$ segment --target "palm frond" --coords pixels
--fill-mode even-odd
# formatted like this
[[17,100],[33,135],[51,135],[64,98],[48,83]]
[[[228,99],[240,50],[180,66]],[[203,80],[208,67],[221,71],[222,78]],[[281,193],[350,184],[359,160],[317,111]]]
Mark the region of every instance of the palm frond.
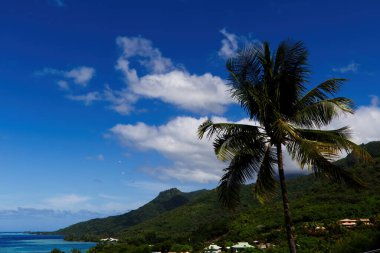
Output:
[[257,91],[260,87],[255,87],[251,85],[248,81],[244,81],[241,85],[240,87],[233,86],[230,90],[231,94],[231,97],[240,103],[241,107],[249,114],[250,118],[251,119],[258,118],[258,115],[260,115],[260,110],[262,107],[260,101],[260,97],[257,95],[261,93]]
[[303,140],[296,140],[298,141],[289,142],[287,146],[286,145],[288,151],[292,158],[300,163],[301,167],[307,166],[317,177],[326,177],[332,181],[338,183],[342,183],[344,182],[351,186],[360,187],[364,186],[364,183],[358,178],[354,175],[348,171],[334,164],[332,160],[322,154],[321,146],[314,143]]
[[247,112],[250,116],[251,119],[258,115],[259,107],[259,97],[255,94],[259,93],[256,90],[260,89],[261,83],[262,70],[262,66],[258,56],[260,51],[257,45],[253,45],[245,48],[238,52],[237,56],[228,60],[226,66],[229,73],[230,74],[228,80],[231,87],[230,91],[233,99],[237,100],[240,104]]
[[244,129],[235,129],[239,131],[227,132],[222,133],[224,134],[219,134],[215,140],[213,144],[215,153],[218,159],[223,161],[232,160],[235,155],[236,154],[242,151],[247,152],[252,149],[261,148],[265,144],[266,140],[264,135],[255,128],[250,128]]
[[352,100],[346,98],[340,97],[335,98],[322,100],[316,102],[308,105],[302,108],[298,108],[294,115],[290,120],[296,124],[300,126],[311,127],[315,127],[319,128],[323,126],[328,125],[334,118],[339,117],[341,112],[348,113],[353,113],[352,107],[353,105]]
[[269,145],[268,145],[264,154],[259,171],[257,175],[257,179],[254,188],[254,193],[257,199],[262,203],[274,196],[276,187],[275,172],[275,167],[277,162],[275,150]]
[[302,108],[307,105],[313,104],[319,101],[328,99],[331,97],[329,96],[334,96],[341,88],[346,79],[340,78],[334,78],[325,81],[309,91],[299,100],[298,105],[298,106]]
[[297,132],[300,134],[301,138],[305,139],[309,141],[316,141],[319,143],[323,143],[326,149],[333,149],[341,151],[345,151],[347,154],[351,153],[361,161],[364,162],[372,162],[372,157],[364,148],[349,140],[351,136],[351,130],[348,126],[333,130],[306,129],[297,129]]
[[207,138],[211,138],[212,136],[216,136],[216,137],[213,143],[215,153],[217,156],[217,158],[223,161],[232,160],[236,153],[240,152],[240,150],[247,150],[255,148],[259,148],[263,145],[266,140],[264,135],[260,132],[260,127],[251,125],[240,124],[232,123],[214,123],[209,120],[207,120],[199,126],[198,130],[198,134],[199,138],[203,138],[205,133]]
[[210,120],[208,119],[202,123],[198,128],[198,136],[201,140],[207,132],[206,138],[210,138],[215,135],[223,134],[232,135],[238,133],[245,132],[251,134],[259,134],[260,132],[261,127],[252,125],[241,124],[233,123],[214,123]]
[[260,52],[260,47],[256,45],[251,45],[246,47],[242,50],[238,52],[236,57],[231,58],[227,61],[226,66],[227,70],[230,74],[229,80],[231,86],[236,87],[240,87],[243,83],[248,83],[251,85],[255,85],[259,84],[261,80],[261,76],[262,68],[259,57],[258,56]]
[[276,91],[273,95],[278,103],[278,107],[282,114],[288,116],[292,115],[295,105],[300,98],[305,89],[304,85],[307,81],[309,70],[307,64],[308,53],[302,42],[298,41],[299,42],[284,41],[278,47],[275,60],[273,85]]
[[260,164],[265,150],[263,149],[255,149],[250,151],[252,152],[246,153],[241,152],[235,155],[230,164],[224,171],[225,172],[221,179],[218,187],[219,201],[225,206],[230,208],[234,208],[239,204],[240,200],[240,191],[243,184],[248,180],[253,178],[258,172],[260,168]]

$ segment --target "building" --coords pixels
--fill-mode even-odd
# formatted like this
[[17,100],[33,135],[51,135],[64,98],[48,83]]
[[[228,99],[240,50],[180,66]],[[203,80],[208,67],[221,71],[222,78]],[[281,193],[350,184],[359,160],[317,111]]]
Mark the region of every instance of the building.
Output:
[[220,246],[213,244],[209,245],[208,247],[204,248],[204,253],[221,253],[222,246],[221,248]]
[[108,238],[100,239],[101,242],[118,242],[118,239],[114,238],[110,238],[112,237]]
[[347,219],[343,219],[338,222],[343,226],[348,227],[352,227],[356,226],[358,222],[361,222],[366,225],[370,225],[371,224],[369,219],[367,218],[353,219],[349,219],[345,218]]
[[250,248],[256,248],[252,245],[251,245],[247,242],[238,242],[237,244],[232,246],[231,249],[232,247],[233,252],[238,252],[245,249]]

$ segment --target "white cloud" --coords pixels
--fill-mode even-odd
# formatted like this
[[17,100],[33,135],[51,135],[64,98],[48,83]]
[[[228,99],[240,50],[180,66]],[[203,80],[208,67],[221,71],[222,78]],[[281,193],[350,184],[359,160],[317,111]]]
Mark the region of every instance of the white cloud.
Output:
[[380,104],[380,100],[378,96],[374,95],[370,95],[371,99],[371,106],[374,107],[378,107]]
[[[116,69],[123,73],[127,87],[119,91],[106,90],[108,99],[112,103],[112,108],[121,113],[129,113],[138,97],[153,98],[166,102],[187,110],[204,113],[208,112],[217,113],[222,113],[227,105],[233,102],[228,93],[228,87],[222,79],[209,73],[201,75],[190,74],[186,70],[174,66],[171,60],[162,56],[161,52],[156,48],[153,47],[151,41],[140,37],[119,37],[116,42],[123,50],[122,54],[117,62]],[[136,60],[148,72],[144,75],[139,75],[136,69],[131,66],[131,59]]]
[[[173,161],[173,167],[142,168],[144,171],[161,179],[166,179],[175,178],[181,181],[208,182],[220,180],[221,171],[226,165],[215,159],[215,155],[212,148],[211,141],[197,139],[196,131],[198,127],[206,118],[202,117],[198,119],[190,117],[177,117],[164,125],[158,126],[150,126],[140,122],[134,125],[125,125],[119,124],[112,128],[111,132],[117,136],[125,145],[137,147],[143,150],[154,150],[158,152]],[[327,128],[334,129],[347,125],[351,127],[354,134],[352,139],[357,143],[366,143],[370,141],[380,140],[380,132],[377,130],[380,125],[380,117],[379,98],[372,95],[371,105],[359,107],[354,115],[346,115],[332,122]],[[285,169],[289,172],[301,172],[300,167],[287,153],[284,146],[284,161]],[[228,122],[227,118],[219,117],[214,117],[213,122]],[[255,123],[247,119],[243,119],[236,122],[243,124],[251,124],[255,125]]]
[[229,93],[225,91],[229,90],[222,79],[208,73],[201,75],[191,75],[185,72],[176,70],[165,74],[151,75],[147,75],[141,78],[139,83],[132,84],[132,88],[135,93],[150,98],[157,98],[163,101],[191,111],[200,112],[210,112],[219,114],[224,112],[226,106],[232,102]]
[[80,95],[71,95],[71,94],[66,96],[67,98],[71,100],[83,102],[86,106],[91,105],[94,101],[98,101],[103,99],[102,98],[98,91],[97,93],[96,91],[94,92],[90,92],[86,94]]
[[136,147],[145,150],[155,150],[169,159],[173,161],[173,167],[169,168],[156,167],[151,173],[164,179],[173,178],[183,181],[205,182],[216,181],[220,178],[222,169],[225,165],[221,162],[217,160],[213,152],[211,142],[205,139],[199,140],[196,132],[198,127],[207,118],[177,117],[164,125],[158,126],[149,126],[143,123],[138,123],[134,125],[123,125],[119,124],[112,128],[111,132],[117,136],[124,144]]
[[111,109],[121,114],[125,115],[129,113],[134,109],[133,104],[135,102],[138,100],[138,97],[127,89],[125,89],[117,91],[112,90],[109,86],[110,85],[106,85],[106,87],[103,93],[104,97],[104,99],[111,103],[112,104],[108,107]]
[[6,209],[0,210],[0,231],[54,231],[61,228],[66,227],[72,224],[95,218],[105,217],[111,214],[109,213],[104,214],[100,213],[82,210],[78,211],[62,211],[50,209],[42,208],[31,208],[20,207],[13,209]]
[[52,68],[47,68],[47,67],[35,72],[34,74],[37,76],[55,75],[64,75],[65,73],[65,71],[60,70]]
[[222,46],[218,52],[218,54],[221,58],[226,59],[230,58],[236,55],[239,45],[238,46],[239,42],[237,35],[232,33],[227,32],[227,31],[224,27],[221,31],[220,29],[220,33],[224,35],[225,38],[221,40]]
[[141,57],[139,61],[141,65],[147,68],[148,71],[155,74],[167,72],[175,68],[174,67],[172,61],[168,58],[163,57],[161,52],[156,48],[153,47],[151,41],[141,37],[118,37],[116,41],[119,47],[123,48],[123,53],[122,58],[127,59],[134,57]]
[[57,80],[57,85],[58,85],[60,89],[64,90],[68,90],[70,89],[69,86],[68,82],[64,80],[59,80],[58,82]]
[[104,194],[102,193],[98,195],[100,196],[98,197],[111,200],[118,200],[122,199],[121,197],[117,196],[110,195],[108,194]]
[[[212,140],[203,139],[199,140],[197,136],[197,129],[202,122],[207,118],[177,117],[164,125],[156,126],[151,126],[141,123],[125,125],[119,124],[113,127],[110,131],[117,136],[120,141],[126,145],[136,147],[142,150],[155,150],[173,162],[172,166],[158,166],[154,168],[142,168],[143,171],[162,180],[176,179],[182,182],[189,182],[206,183],[219,181],[224,169],[229,164],[221,162],[217,159],[213,151]],[[286,169],[289,171],[299,171],[299,166],[286,155],[284,157]],[[228,122],[227,119],[220,117],[212,117],[213,122]],[[247,119],[242,119],[236,123],[247,124],[255,124]]]
[[90,67],[82,66],[73,69],[69,71],[65,72],[64,76],[69,79],[72,79],[74,83],[84,87],[85,86],[87,86],[88,82],[92,79],[95,74],[95,69]]
[[63,78],[65,78],[65,80],[60,80],[56,82],[59,86],[59,87],[67,90],[69,88],[69,84],[68,81],[70,80],[74,82],[76,84],[80,86],[85,87],[94,76],[95,74],[95,69],[91,67],[83,66],[82,66],[66,71],[67,70],[62,70],[51,68],[43,68],[42,70],[34,72],[36,76],[59,76]]
[[334,121],[330,124],[329,128],[338,128],[346,125],[350,127],[353,133],[353,139],[357,144],[366,143],[372,141],[376,141],[380,140],[380,133],[379,129],[380,123],[380,115],[379,98],[376,96],[372,96],[371,105],[367,106],[361,106],[357,109],[353,115],[343,115],[338,119]]
[[[89,105],[93,102],[99,100],[103,100],[110,103],[109,108],[121,114],[128,114],[134,109],[134,105],[140,98],[157,99],[183,109],[204,114],[209,113],[222,114],[228,105],[234,102],[228,92],[229,88],[223,79],[210,73],[206,73],[199,75],[190,73],[182,67],[174,65],[171,59],[167,58],[162,55],[161,51],[153,46],[151,41],[141,37],[118,37],[116,41],[118,46],[122,49],[121,55],[117,61],[115,68],[123,74],[126,86],[118,90],[112,89],[107,83],[104,90],[100,92],[91,92],[79,95],[73,94],[66,95],[68,99],[84,102],[85,105]],[[49,75],[59,76],[63,79],[57,81],[58,86],[63,90],[69,91],[71,82],[85,88],[95,75],[95,69],[87,66],[81,66],[67,71],[50,68],[45,68],[35,74],[40,76]],[[224,34],[229,37],[233,36],[223,30]],[[141,73],[140,74],[134,65],[139,65],[138,69]]]
[[44,202],[48,204],[51,208],[66,209],[72,209],[70,208],[79,204],[83,204],[87,202],[90,198],[86,196],[83,196],[75,194],[71,194],[67,195],[64,195],[51,198],[45,200]]
[[335,72],[342,73],[347,73],[351,72],[352,73],[356,73],[358,69],[359,65],[359,64],[353,61],[352,62],[345,66],[338,68],[333,68],[334,73]]

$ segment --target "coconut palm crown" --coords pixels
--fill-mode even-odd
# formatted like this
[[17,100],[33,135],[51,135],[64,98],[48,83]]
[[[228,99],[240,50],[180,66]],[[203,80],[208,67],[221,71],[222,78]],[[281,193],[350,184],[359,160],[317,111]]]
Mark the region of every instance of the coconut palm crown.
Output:
[[335,97],[345,80],[336,78],[327,80],[311,89],[307,89],[309,73],[307,62],[308,54],[302,42],[283,41],[273,54],[267,42],[250,46],[240,51],[237,56],[228,60],[227,65],[231,95],[244,108],[253,124],[215,123],[209,120],[205,121],[198,129],[199,138],[216,136],[213,143],[216,156],[223,161],[230,161],[229,166],[225,169],[218,188],[220,201],[226,206],[233,207],[239,203],[239,197],[241,186],[249,180],[256,179],[254,190],[256,196],[262,201],[274,194],[276,187],[276,166],[278,171],[284,207],[284,214],[290,252],[296,252],[294,240],[291,230],[291,221],[283,165],[282,149],[285,148],[292,158],[298,162],[302,169],[306,167],[318,177],[324,176],[336,182],[343,182],[353,185],[361,185],[360,180],[350,173],[333,163],[343,152],[352,153],[367,161],[371,159],[368,153],[350,140],[350,130],[347,126],[333,130],[321,130],[342,113],[353,113],[353,104],[350,99],[342,97]]

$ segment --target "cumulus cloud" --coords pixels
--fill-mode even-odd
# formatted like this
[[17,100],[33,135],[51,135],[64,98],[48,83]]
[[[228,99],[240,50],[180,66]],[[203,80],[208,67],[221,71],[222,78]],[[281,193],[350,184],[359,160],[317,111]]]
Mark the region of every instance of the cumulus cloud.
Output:
[[207,140],[198,140],[196,132],[198,127],[206,118],[178,117],[164,125],[158,126],[150,126],[140,122],[134,125],[125,125],[119,124],[113,127],[110,131],[115,135],[126,145],[134,146],[144,150],[155,150],[169,159],[173,161],[173,168],[155,168],[155,171],[150,171],[156,175],[165,178],[175,178],[184,181],[206,182],[218,180],[221,173],[221,168],[225,167],[220,161],[218,161],[213,153],[211,143]]
[[72,80],[75,84],[77,84],[81,86],[87,86],[88,82],[94,77],[95,73],[95,69],[90,67],[82,66],[80,67],[78,67],[64,73],[64,75],[65,77]]
[[112,104],[108,107],[111,109],[121,114],[125,115],[129,113],[134,109],[133,104],[135,102],[138,100],[138,96],[130,91],[126,88],[125,88],[121,90],[112,90],[109,85],[106,85],[105,89],[103,93],[104,97],[104,99],[111,103]]
[[238,48],[238,44],[239,44],[237,35],[232,33],[227,32],[227,31],[224,27],[220,32],[225,38],[221,40],[222,45],[219,51],[218,50],[218,54],[221,58],[226,59],[230,58],[236,55]]
[[42,208],[31,208],[19,207],[14,209],[8,209],[0,210],[0,227],[1,231],[52,231],[86,220],[108,216],[110,214],[106,214],[95,212],[82,210],[78,211],[62,211],[50,209]]
[[[153,150],[163,155],[172,162],[172,166],[158,166],[155,168],[143,168],[143,171],[147,173],[163,180],[174,179],[184,182],[188,181],[202,183],[215,182],[219,180],[223,172],[222,169],[229,165],[216,159],[212,145],[212,141],[205,139],[199,140],[197,136],[197,129],[199,125],[205,121],[205,117],[198,118],[188,117],[177,117],[167,123],[159,126],[149,126],[144,123],[130,124],[125,125],[119,124],[113,127],[110,131],[123,143],[128,146],[136,147],[142,150]],[[298,170],[299,166],[288,157],[286,155],[286,169],[291,171]],[[228,122],[227,118],[217,117],[212,117],[213,122]],[[247,119],[242,119],[237,123],[246,124],[255,124]]]
[[[56,84],[63,90],[71,92],[66,96],[69,99],[83,102],[85,105],[89,105],[93,102],[99,100],[107,101],[109,104],[109,108],[121,114],[129,114],[134,108],[134,104],[141,98],[156,99],[175,106],[182,109],[204,114],[209,113],[222,114],[228,105],[234,102],[228,93],[229,88],[223,79],[210,73],[196,74],[189,73],[185,68],[174,64],[171,59],[164,57],[160,50],[154,47],[151,41],[141,37],[117,37],[116,42],[122,53],[116,62],[115,69],[123,74],[125,85],[122,89],[112,89],[107,83],[103,91],[90,92],[86,94],[74,94],[70,89],[72,84],[83,87],[87,86],[95,74],[95,69],[87,66],[81,66],[67,71],[50,68],[45,68],[35,74],[39,76],[52,75],[61,77]],[[221,31],[230,39],[235,36],[228,33],[224,30]],[[231,42],[233,51],[236,45]],[[223,51],[228,52],[226,47]]]
[[372,141],[376,141],[380,140],[380,133],[379,129],[380,123],[380,115],[379,98],[376,96],[372,96],[370,105],[358,107],[353,115],[343,115],[338,119],[332,122],[329,127],[334,128],[338,128],[344,126],[349,126],[353,133],[352,137],[355,142],[359,144],[368,142]]
[[152,98],[157,98],[163,101],[191,111],[202,112],[223,113],[226,105],[230,104],[232,101],[228,93],[226,92],[228,88],[222,79],[208,73],[201,75],[191,75],[185,72],[176,70],[165,74],[152,75],[148,75],[141,78],[139,83],[132,86],[135,93],[144,96]]
[[[185,70],[174,65],[170,59],[163,57],[160,51],[152,46],[152,42],[142,37],[120,37],[116,39],[118,45],[122,50],[122,54],[118,60],[116,65],[116,69],[122,72],[127,86],[122,90],[116,91],[106,90],[108,99],[112,104],[112,108],[121,113],[128,113],[133,107],[133,103],[140,97],[158,99],[164,102],[169,103],[184,109],[196,112],[206,113],[210,112],[215,113],[222,113],[227,105],[233,102],[227,91],[228,87],[222,79],[209,73],[199,75],[191,74]],[[137,60],[137,63],[147,72],[143,75],[139,74],[136,68],[132,67],[132,60]]]
[[51,68],[45,68],[39,71],[35,71],[35,75],[40,76],[59,76],[64,79],[57,81],[58,86],[64,90],[68,90],[69,88],[69,81],[71,81],[75,84],[84,87],[88,85],[88,84],[94,76],[95,74],[95,69],[91,67],[85,66],[81,66],[68,70],[62,70]]
[[70,194],[68,195],[64,195],[51,198],[45,200],[45,201],[50,207],[55,208],[70,209],[70,207],[80,204],[86,203],[90,198],[86,196],[83,196],[75,194]]
[[58,85],[60,89],[64,90],[68,90],[70,89],[69,86],[68,82],[64,80],[59,80],[58,82],[57,80],[57,85]]
[[153,47],[151,41],[141,37],[118,37],[116,41],[119,47],[123,49],[122,56],[124,59],[128,59],[132,57],[141,57],[139,60],[140,64],[147,68],[148,71],[155,74],[167,72],[175,68],[174,67],[172,61],[168,58],[163,57],[161,51]]
[[331,69],[335,72],[342,73],[347,73],[351,72],[352,73],[356,73],[358,69],[359,65],[359,64],[353,61],[352,62],[345,66],[339,68],[335,68]]
[[96,91],[92,92],[90,92],[86,94],[78,95],[74,95],[70,94],[66,96],[67,98],[71,100],[78,101],[82,102],[87,106],[91,105],[94,101],[97,101],[102,100],[102,97],[100,93]]

